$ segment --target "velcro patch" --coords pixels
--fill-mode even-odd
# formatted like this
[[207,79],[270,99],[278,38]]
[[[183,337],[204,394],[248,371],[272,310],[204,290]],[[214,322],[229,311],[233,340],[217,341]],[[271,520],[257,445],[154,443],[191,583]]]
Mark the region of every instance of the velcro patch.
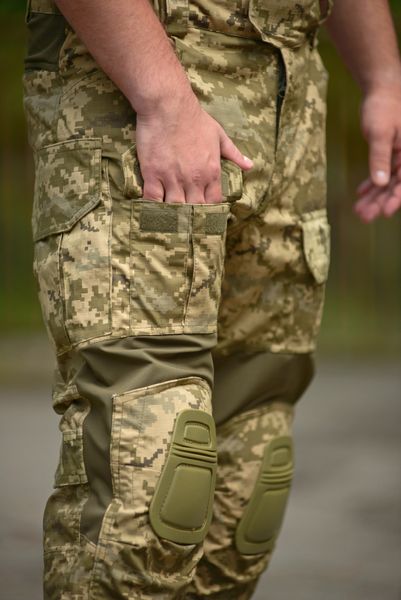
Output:
[[206,215],[205,222],[205,233],[211,235],[219,235],[223,234],[226,228],[227,220],[227,213],[211,213]]
[[139,222],[140,230],[143,231],[165,233],[173,233],[178,232],[178,216],[177,211],[168,210],[165,205],[158,210],[156,206],[148,207],[142,207]]

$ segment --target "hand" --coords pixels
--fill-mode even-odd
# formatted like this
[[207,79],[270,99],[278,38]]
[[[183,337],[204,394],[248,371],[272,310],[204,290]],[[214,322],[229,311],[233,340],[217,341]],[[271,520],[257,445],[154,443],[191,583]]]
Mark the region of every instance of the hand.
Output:
[[370,222],[380,216],[391,217],[401,206],[401,82],[396,84],[377,87],[366,96],[362,106],[362,130],[369,144],[369,163],[370,177],[361,183],[357,190],[358,200],[355,205],[355,211],[362,221]]
[[159,105],[158,109],[148,114],[137,114],[136,137],[137,152],[144,183],[143,194],[144,198],[161,202],[201,204],[206,203],[217,203],[222,202],[220,157],[231,160],[244,170],[249,170],[253,165],[252,161],[243,155],[226,134],[221,125],[202,109],[193,91],[179,99],[178,94]]

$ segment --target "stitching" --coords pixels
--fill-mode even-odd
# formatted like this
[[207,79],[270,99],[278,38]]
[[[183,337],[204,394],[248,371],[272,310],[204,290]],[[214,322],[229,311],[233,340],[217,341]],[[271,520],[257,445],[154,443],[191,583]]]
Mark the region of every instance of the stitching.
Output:
[[[105,198],[107,198],[106,215],[109,221],[107,238],[108,254],[108,266],[109,288],[109,301],[108,305],[109,321],[109,333],[111,333],[113,329],[113,323],[112,316],[113,318],[112,305],[113,296],[112,279],[112,229],[113,221],[112,198],[110,186],[108,163],[107,159],[101,159],[100,164],[104,161],[104,171],[106,187]],[[102,171],[99,175],[102,176]]]
[[69,334],[67,330],[66,321],[66,300],[65,302],[66,294],[64,272],[62,266],[62,253],[64,237],[64,233],[62,233],[59,239],[57,256],[58,266],[58,283],[59,281],[58,290],[61,304],[62,314],[62,327],[68,344],[67,349],[71,349],[72,345],[71,340]]
[[[194,209],[195,208],[191,207],[191,216],[188,222],[187,239],[187,255],[186,260],[185,271],[187,276],[186,278],[188,282],[188,288],[186,300],[185,304],[183,308],[183,313],[181,322],[183,328],[185,328],[189,314],[190,305],[191,297],[194,285],[195,269],[195,246],[193,236],[194,236],[193,227],[194,213]],[[190,260],[192,260],[192,264],[190,266],[189,272],[187,271],[187,267]]]

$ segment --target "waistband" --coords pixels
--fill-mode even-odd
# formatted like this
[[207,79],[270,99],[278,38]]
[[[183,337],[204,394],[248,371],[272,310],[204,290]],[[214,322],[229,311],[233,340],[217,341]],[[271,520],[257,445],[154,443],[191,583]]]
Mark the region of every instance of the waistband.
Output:
[[[278,47],[291,47],[296,48],[302,46],[305,42],[313,40],[319,26],[328,17],[334,0],[228,0],[224,1],[214,0],[149,0],[169,35],[184,37],[190,26],[220,33],[269,42]],[[27,0],[27,13],[61,14],[53,0]]]

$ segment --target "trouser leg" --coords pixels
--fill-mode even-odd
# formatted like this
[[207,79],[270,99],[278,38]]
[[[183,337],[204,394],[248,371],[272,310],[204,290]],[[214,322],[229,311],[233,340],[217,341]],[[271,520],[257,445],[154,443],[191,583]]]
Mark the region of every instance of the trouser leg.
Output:
[[[45,515],[45,600],[83,600],[176,598],[190,581],[202,551],[202,542],[210,521],[216,464],[216,441],[211,409],[212,368],[211,351],[216,342],[216,326],[224,258],[224,245],[229,204],[198,206],[135,201],[110,188],[108,159],[100,160],[100,152],[83,141],[53,146],[42,155],[43,165],[63,191],[66,172],[73,183],[81,171],[85,176],[91,161],[97,159],[100,197],[94,196],[97,204],[83,216],[79,202],[74,224],[66,220],[77,197],[72,193],[47,197],[48,188],[36,186],[51,217],[37,203],[35,211],[39,239],[35,247],[35,265],[44,317],[56,347],[61,377],[55,388],[55,408],[62,416],[63,445],[56,480],[56,490],[48,502]],[[45,174],[39,168],[36,179],[43,182]]]
[[68,389],[63,398],[69,405],[62,418],[63,442],[60,463],[56,477],[56,490],[49,500],[45,512],[45,595],[46,599],[176,598],[190,581],[196,564],[202,554],[202,542],[210,522],[216,466],[216,436],[211,410],[211,369],[210,346],[215,336],[183,336],[130,338],[93,344],[80,353],[82,362],[74,378],[75,399],[68,399]]
[[295,403],[307,386],[313,374],[311,355],[275,355],[263,352],[252,355],[239,354],[216,361],[215,387],[213,406],[217,424],[218,456],[218,469],[212,523],[204,543],[204,554],[197,567],[193,583],[187,595],[188,600],[204,598],[245,600],[251,598],[260,576],[268,566],[282,523],[290,489],[293,469],[292,423]]

